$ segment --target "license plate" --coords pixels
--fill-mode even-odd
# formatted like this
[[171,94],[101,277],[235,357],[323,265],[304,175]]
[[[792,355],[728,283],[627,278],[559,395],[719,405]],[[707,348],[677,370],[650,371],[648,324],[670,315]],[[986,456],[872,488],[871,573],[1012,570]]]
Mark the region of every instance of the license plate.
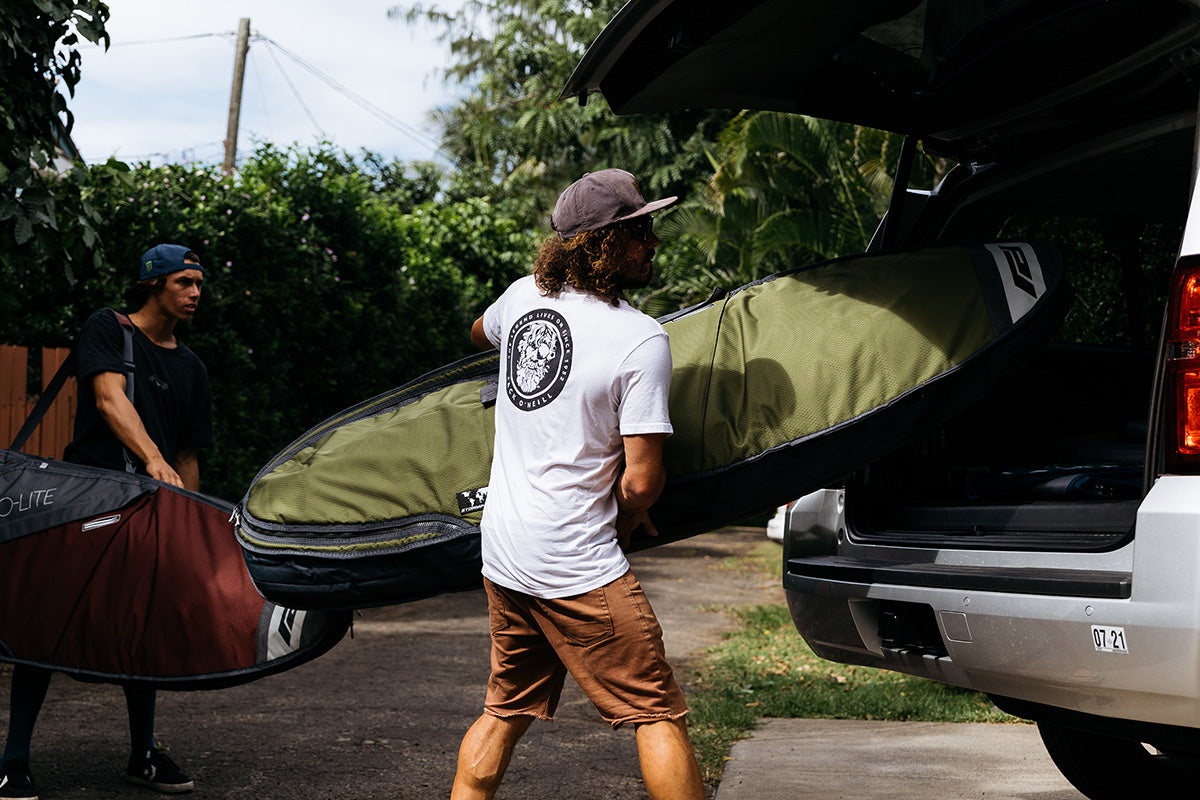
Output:
[[1093,642],[1096,651],[1101,652],[1129,654],[1128,647],[1123,627],[1104,626],[1094,625],[1091,627]]

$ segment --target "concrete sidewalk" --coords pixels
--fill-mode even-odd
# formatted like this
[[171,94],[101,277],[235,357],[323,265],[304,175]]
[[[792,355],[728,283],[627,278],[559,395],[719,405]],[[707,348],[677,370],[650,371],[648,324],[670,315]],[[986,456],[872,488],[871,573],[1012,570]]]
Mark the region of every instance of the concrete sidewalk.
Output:
[[1083,796],[1060,775],[1044,749],[1034,725],[968,724],[845,720],[766,719],[750,738],[734,745],[714,800],[925,800],[1082,800]]

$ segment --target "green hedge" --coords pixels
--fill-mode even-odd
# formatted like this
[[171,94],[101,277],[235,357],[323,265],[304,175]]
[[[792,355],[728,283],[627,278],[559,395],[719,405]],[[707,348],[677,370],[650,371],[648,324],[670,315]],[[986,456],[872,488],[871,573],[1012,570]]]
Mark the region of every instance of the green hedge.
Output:
[[332,413],[469,353],[468,325],[501,289],[530,267],[538,239],[482,196],[445,201],[432,166],[385,163],[367,153],[356,158],[326,146],[304,151],[263,146],[231,177],[208,165],[125,168],[115,163],[91,169],[85,190],[103,215],[104,265],[70,276],[57,264],[32,264],[22,274],[0,274],[0,291],[21,295],[24,314],[0,321],[0,341],[35,346],[69,345],[87,315],[98,306],[125,308],[123,293],[133,280],[139,255],[156,242],[177,242],[197,250],[206,269],[206,285],[197,317],[178,332],[207,364],[213,384],[217,445],[202,458],[202,491],[231,500],[239,499],[258,468],[288,442]]

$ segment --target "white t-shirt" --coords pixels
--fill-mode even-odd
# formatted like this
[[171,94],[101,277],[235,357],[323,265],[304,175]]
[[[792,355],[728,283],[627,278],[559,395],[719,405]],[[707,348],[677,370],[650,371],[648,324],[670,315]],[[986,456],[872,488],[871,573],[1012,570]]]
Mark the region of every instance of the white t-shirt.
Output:
[[615,537],[616,501],[613,490],[623,458],[623,435],[672,433],[668,410],[671,358],[667,335],[660,324],[622,301],[618,305],[568,286],[555,296],[542,296],[532,275],[516,281],[483,315],[484,332],[501,353],[500,389],[496,405],[496,437],[487,500],[482,519],[483,575],[496,584],[542,598],[565,597],[593,590],[623,575],[629,565]]

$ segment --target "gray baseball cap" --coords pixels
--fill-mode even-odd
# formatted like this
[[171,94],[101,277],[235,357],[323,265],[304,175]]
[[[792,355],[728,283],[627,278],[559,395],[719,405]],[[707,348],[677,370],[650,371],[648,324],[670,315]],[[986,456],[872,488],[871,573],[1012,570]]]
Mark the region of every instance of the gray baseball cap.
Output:
[[551,225],[561,238],[567,238],[583,232],[599,229],[618,222],[649,214],[672,205],[678,201],[678,197],[670,197],[646,203],[633,175],[621,169],[606,169],[592,173],[588,173],[564,190],[558,199],[551,220]]

